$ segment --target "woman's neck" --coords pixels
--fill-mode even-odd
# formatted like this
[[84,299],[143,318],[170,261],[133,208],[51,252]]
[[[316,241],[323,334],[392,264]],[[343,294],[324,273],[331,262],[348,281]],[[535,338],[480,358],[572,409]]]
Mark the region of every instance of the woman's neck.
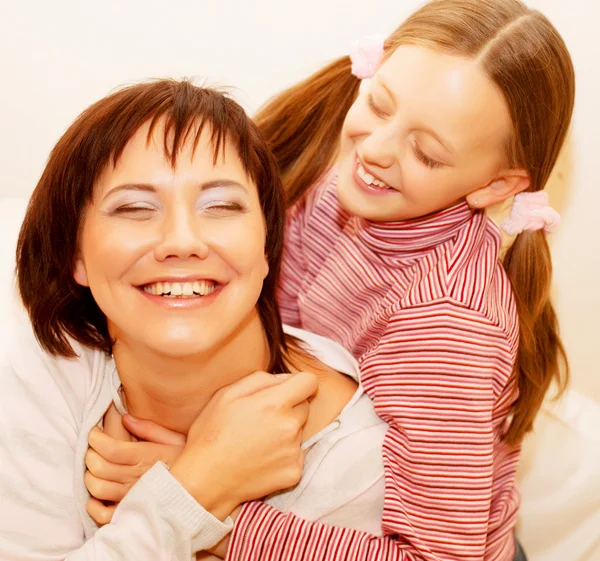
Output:
[[116,341],[113,352],[123,389],[128,411],[135,417],[154,421],[184,435],[212,397],[218,390],[241,379],[252,372],[267,369],[270,357],[268,343],[259,317],[256,312],[239,330],[220,347],[200,356],[182,357],[167,356],[154,352],[146,346],[132,341]]

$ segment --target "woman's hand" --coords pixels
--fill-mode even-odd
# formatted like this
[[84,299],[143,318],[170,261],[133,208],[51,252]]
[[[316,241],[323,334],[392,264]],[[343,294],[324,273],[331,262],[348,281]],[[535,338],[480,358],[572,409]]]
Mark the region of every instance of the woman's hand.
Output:
[[[109,523],[116,507],[136,481],[159,460],[170,466],[183,450],[186,440],[185,436],[167,429],[150,421],[137,420],[126,414],[123,419],[112,404],[104,418],[104,431],[97,426],[90,432],[89,439],[90,447],[85,456],[86,472],[84,478],[86,486],[92,497],[87,504],[87,512],[97,524],[102,525]],[[144,441],[136,441],[134,437]]]
[[[85,457],[86,466],[85,483],[92,497],[87,504],[88,513],[100,525],[109,523],[117,505],[137,480],[159,460],[171,467],[171,472],[204,507],[223,520],[240,504],[292,486],[298,482],[302,473],[304,455],[301,449],[302,431],[309,412],[307,399],[315,393],[318,386],[316,377],[309,373],[275,376],[262,372],[257,372],[217,392],[192,426],[187,441],[185,437],[149,421],[136,420],[127,414],[122,418],[112,406],[104,417],[104,431],[96,426],[89,434],[90,447]],[[132,435],[145,441],[134,441]]]
[[260,372],[256,372],[216,393],[191,427],[182,453],[175,461],[170,471],[201,505],[222,521],[240,504],[295,485],[301,479],[304,457],[301,447],[303,428],[309,413],[308,398],[317,392],[318,384],[316,375],[303,372],[283,377]]

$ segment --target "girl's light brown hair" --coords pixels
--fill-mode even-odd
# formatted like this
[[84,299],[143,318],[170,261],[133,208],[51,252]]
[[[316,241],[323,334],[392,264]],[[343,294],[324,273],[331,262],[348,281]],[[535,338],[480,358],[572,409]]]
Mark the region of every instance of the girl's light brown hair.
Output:
[[[503,92],[513,122],[513,134],[506,156],[511,166],[527,170],[530,177],[530,192],[543,189],[554,166],[568,130],[573,110],[575,83],[573,65],[564,42],[552,24],[540,12],[528,9],[520,0],[433,0],[409,17],[385,42],[385,57],[402,44],[418,45],[441,52],[478,60],[489,77]],[[359,80],[352,76],[350,57],[343,57],[271,100],[258,114],[255,120],[271,146],[283,176],[288,205],[295,203],[333,163],[344,119],[358,93]],[[557,318],[550,299],[552,265],[549,249],[544,232],[523,232],[516,239],[504,257],[504,265],[513,287],[520,320],[520,342],[515,369],[519,393],[505,438],[510,442],[518,442],[531,428],[544,396],[553,380],[563,389],[568,379],[568,365],[564,348],[559,335]]]
[[17,280],[21,296],[40,344],[51,354],[69,357],[75,356],[69,337],[87,346],[111,352],[113,343],[108,331],[106,318],[95,302],[90,290],[75,283],[73,272],[81,223],[99,177],[108,166],[115,165],[129,141],[144,123],[150,123],[149,139],[157,122],[164,123],[164,151],[174,168],[181,150],[188,142],[196,146],[204,126],[210,129],[215,161],[224,142],[233,143],[246,171],[257,187],[261,207],[267,228],[265,253],[270,267],[257,306],[271,351],[270,372],[288,372],[288,353],[275,294],[280,266],[285,215],[284,193],[275,162],[263,138],[255,125],[236,102],[214,89],[198,87],[187,81],[161,80],[127,87],[97,102],[84,111],[62,136],[52,151],[47,164],[29,203],[17,244]]

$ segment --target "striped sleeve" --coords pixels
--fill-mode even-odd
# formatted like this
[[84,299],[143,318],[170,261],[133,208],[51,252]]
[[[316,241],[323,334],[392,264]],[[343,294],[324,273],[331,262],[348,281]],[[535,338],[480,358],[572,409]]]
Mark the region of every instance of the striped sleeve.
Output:
[[302,322],[300,314],[298,300],[302,292],[303,285],[310,269],[319,269],[319,263],[315,259],[314,250],[310,256],[305,249],[311,242],[307,242],[309,225],[314,216],[316,209],[320,207],[328,194],[334,193],[338,174],[330,170],[308,190],[304,196],[287,211],[284,246],[277,297],[283,323],[295,327],[302,327]]
[[283,323],[296,327],[301,327],[301,322],[298,304],[298,298],[306,268],[304,261],[302,249],[302,235],[306,212],[306,199],[302,199],[288,211],[285,233],[285,241],[281,267],[280,279],[277,294],[277,298]]
[[505,498],[493,494],[507,488],[512,492],[518,454],[513,450],[496,457],[493,445],[503,447],[497,441],[500,427],[506,418],[511,402],[509,398],[514,350],[503,330],[481,314],[447,300],[400,311],[394,315],[378,345],[362,361],[362,382],[380,417],[390,425],[383,448],[386,483],[386,492],[382,524],[384,537],[376,537],[356,530],[339,528],[302,520],[292,514],[283,514],[260,502],[247,504],[241,513],[231,538],[229,559],[237,561],[352,561],[466,561],[511,559],[514,547],[512,533],[518,506],[513,493],[507,490]]

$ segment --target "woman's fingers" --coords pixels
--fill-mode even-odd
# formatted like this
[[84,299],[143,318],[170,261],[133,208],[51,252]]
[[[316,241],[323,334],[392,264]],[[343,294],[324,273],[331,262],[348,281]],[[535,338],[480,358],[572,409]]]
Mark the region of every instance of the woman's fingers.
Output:
[[116,464],[110,462],[105,459],[92,448],[88,448],[84,458],[85,464],[88,470],[96,477],[109,481],[113,481],[118,483],[129,484],[135,483],[143,473],[138,466],[132,466]]
[[128,414],[122,417],[123,425],[129,432],[140,440],[170,446],[178,446],[182,447],[186,444],[186,439],[185,435],[179,433],[166,428],[151,421],[147,420],[139,420]]
[[136,465],[139,455],[136,451],[136,446],[140,443],[132,442],[124,442],[116,439],[107,434],[98,427],[94,427],[90,432],[88,440],[90,447],[96,451],[102,457],[112,463],[126,465]]
[[84,473],[84,479],[86,487],[92,496],[102,501],[108,501],[117,503],[121,501],[129,490],[130,486],[128,485],[102,479],[95,476],[88,470]]
[[157,444],[150,442],[125,442],[112,438],[96,426],[90,433],[88,441],[90,447],[86,453],[85,460],[89,470],[96,476],[112,481],[128,484],[134,482],[157,462],[161,461],[170,467],[181,453],[183,446],[176,446]]
[[310,410],[309,401],[305,400],[300,403],[292,408],[291,416],[295,419],[299,426],[299,430],[303,430],[304,426],[306,423]]
[[102,526],[110,523],[117,505],[105,505],[99,500],[92,497],[86,502],[86,509],[91,518],[100,526]]
[[216,393],[215,397],[226,397],[230,400],[234,400],[246,396],[251,395],[262,390],[278,385],[287,379],[291,375],[275,375],[261,371],[257,371],[228,386]]
[[273,403],[283,406],[293,407],[305,401],[316,393],[318,389],[318,380],[315,374],[307,372],[298,372],[279,384],[275,385],[264,390],[263,395]]
[[122,418],[115,406],[112,403],[104,417],[103,422],[104,432],[116,439],[128,442],[133,440],[130,434],[122,424]]

